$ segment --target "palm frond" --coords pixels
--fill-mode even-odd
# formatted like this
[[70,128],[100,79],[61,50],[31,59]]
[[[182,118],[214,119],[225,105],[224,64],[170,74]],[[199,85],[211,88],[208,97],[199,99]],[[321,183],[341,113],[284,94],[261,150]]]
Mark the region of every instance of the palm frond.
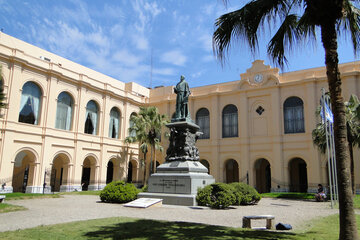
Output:
[[285,56],[285,50],[290,49],[296,42],[300,37],[300,32],[298,28],[298,16],[295,14],[291,14],[286,16],[281,25],[276,33],[270,41],[268,45],[268,53],[271,57],[273,62],[282,67],[287,63],[287,59]]
[[309,12],[305,11],[301,16],[299,20],[298,21],[298,30],[303,39],[303,42],[311,41],[309,42],[315,44],[316,42],[317,37],[316,36],[316,26],[312,23],[311,18],[311,16],[309,16]]
[[338,31],[339,35],[343,32],[348,33],[350,33],[354,51],[355,56],[360,49],[359,47],[360,39],[360,9],[356,8],[351,1],[347,0],[348,1],[344,1],[344,6],[343,10],[344,14],[342,15],[345,16],[341,19],[340,24],[343,28],[344,31],[340,31],[340,28]]
[[225,60],[225,55],[228,51],[232,40],[245,40],[254,54],[258,47],[258,28],[263,25],[266,19],[277,14],[284,15],[288,12],[289,5],[287,0],[253,0],[240,9],[223,15],[218,18],[215,23],[216,30],[213,35],[213,48],[215,55],[223,64]]
[[312,131],[312,135],[313,143],[320,151],[320,152],[324,154],[326,150],[327,145],[326,144],[326,136],[325,125],[321,123],[320,123],[318,124],[317,124],[316,128]]

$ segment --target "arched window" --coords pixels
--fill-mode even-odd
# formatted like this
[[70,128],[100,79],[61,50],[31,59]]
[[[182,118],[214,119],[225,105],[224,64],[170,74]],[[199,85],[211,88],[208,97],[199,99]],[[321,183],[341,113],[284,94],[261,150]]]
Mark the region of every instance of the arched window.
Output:
[[[137,115],[135,114],[137,113],[133,113],[130,115],[129,126],[130,128],[134,126],[134,122],[132,121],[132,117]],[[137,131],[134,130],[130,131],[129,136],[131,137],[135,137],[136,136],[136,132]]]
[[224,107],[222,114],[222,126],[223,138],[234,137],[238,137],[238,112],[237,107],[231,104]]
[[305,132],[304,123],[303,102],[300,98],[296,97],[289,97],[284,103],[284,130],[285,134],[288,133],[301,133]]
[[58,97],[57,102],[57,107],[56,120],[55,127],[59,129],[67,130],[71,130],[72,115],[73,103],[72,97],[66,92],[61,92]]
[[26,82],[23,86],[20,107],[19,117],[18,121],[20,122],[32,124],[36,125],[40,122],[39,121],[41,98],[42,94],[40,88],[33,82]]
[[198,110],[196,114],[196,124],[200,127],[200,131],[204,133],[198,138],[201,139],[209,139],[210,137],[210,122],[209,113],[208,109],[204,108],[202,108]]
[[92,100],[88,102],[86,109],[86,116],[85,127],[84,132],[89,134],[96,135],[97,133],[98,112],[98,108],[96,103]]
[[120,119],[120,115],[119,110],[115,107],[113,107],[110,112],[109,130],[109,137],[112,138],[119,138],[119,131]]

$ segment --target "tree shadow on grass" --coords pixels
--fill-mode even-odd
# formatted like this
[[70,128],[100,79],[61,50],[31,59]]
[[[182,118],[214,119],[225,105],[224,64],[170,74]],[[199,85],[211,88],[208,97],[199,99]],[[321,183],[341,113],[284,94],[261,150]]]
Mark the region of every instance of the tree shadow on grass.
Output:
[[223,240],[230,239],[264,239],[268,240],[273,239],[292,239],[296,234],[289,232],[263,231],[259,230],[258,231],[223,227],[219,226],[180,222],[170,222],[151,220],[145,220],[142,219],[129,222],[129,221],[106,226],[99,226],[99,229],[95,231],[85,233],[84,236],[88,239],[146,239],[150,240],[169,239],[219,239]]

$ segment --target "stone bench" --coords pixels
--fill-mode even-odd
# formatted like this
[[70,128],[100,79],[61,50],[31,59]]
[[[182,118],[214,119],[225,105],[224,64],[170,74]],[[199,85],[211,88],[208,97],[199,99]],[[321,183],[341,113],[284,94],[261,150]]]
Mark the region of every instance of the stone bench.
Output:
[[251,228],[251,220],[267,219],[266,220],[266,229],[272,229],[274,228],[273,221],[276,218],[272,215],[257,215],[253,216],[244,216],[243,219],[243,228]]
[[0,195],[0,203],[3,202],[6,197],[5,195]]

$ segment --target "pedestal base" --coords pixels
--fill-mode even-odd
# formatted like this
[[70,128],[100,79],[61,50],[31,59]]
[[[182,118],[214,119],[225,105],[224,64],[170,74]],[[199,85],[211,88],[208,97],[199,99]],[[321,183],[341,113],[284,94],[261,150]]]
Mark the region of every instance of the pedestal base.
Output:
[[197,190],[215,182],[215,179],[207,173],[207,168],[197,161],[173,161],[171,162],[166,162],[157,168],[157,173],[151,175],[149,179],[148,188],[148,193],[139,193],[138,197],[149,198],[159,198],[163,199],[163,204],[193,206],[197,205],[196,200]]
[[82,189],[81,185],[61,185],[60,188],[60,192],[69,192],[78,191],[82,191]]
[[12,193],[13,191],[13,187],[11,186],[6,186],[3,188],[0,187],[0,194],[8,193]]
[[197,204],[196,199],[196,195],[188,194],[175,194],[157,193],[143,192],[138,194],[138,198],[152,198],[163,199],[163,204],[173,205],[190,206],[196,206]]

